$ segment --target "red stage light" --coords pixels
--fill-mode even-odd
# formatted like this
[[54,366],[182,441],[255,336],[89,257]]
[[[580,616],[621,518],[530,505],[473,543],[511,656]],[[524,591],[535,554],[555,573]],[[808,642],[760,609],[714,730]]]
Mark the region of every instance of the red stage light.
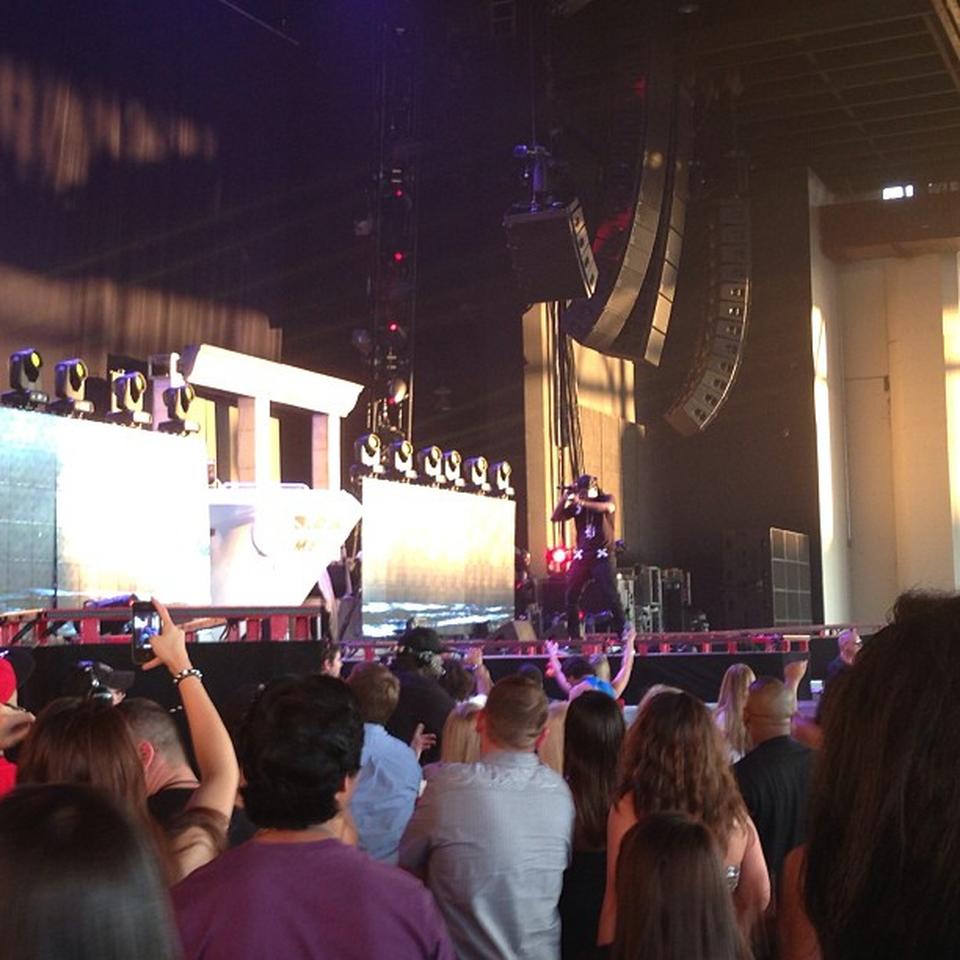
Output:
[[405,258],[405,254],[401,251],[396,251],[393,255],[394,262],[398,263],[402,262]]
[[388,332],[394,333],[399,330],[399,325],[395,322],[390,322],[388,325]]
[[564,563],[567,558],[567,553],[565,548],[561,547],[558,547],[553,549],[551,557],[554,563],[559,565]]
[[394,192],[394,196],[397,198],[401,198],[405,195],[403,190],[398,188]]

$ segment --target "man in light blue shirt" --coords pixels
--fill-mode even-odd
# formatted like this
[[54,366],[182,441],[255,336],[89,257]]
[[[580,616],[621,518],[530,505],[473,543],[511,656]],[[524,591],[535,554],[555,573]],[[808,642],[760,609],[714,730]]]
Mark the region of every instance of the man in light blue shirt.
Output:
[[476,723],[483,743],[481,761],[471,764],[440,764],[425,768],[427,786],[400,843],[399,864],[425,878],[441,909],[460,960],[502,960],[507,957],[528,960],[558,960],[560,953],[560,920],[558,910],[563,874],[571,856],[574,807],[570,791],[562,777],[540,762],[535,751],[546,735],[547,700],[541,687],[521,676],[509,676],[494,685]]
[[[359,838],[359,846],[377,860],[396,863],[399,840],[412,814],[421,783],[421,769],[415,749],[387,733],[384,726],[398,703],[400,683],[396,676],[381,663],[365,662],[354,667],[347,681],[357,698],[364,723],[364,739],[360,769],[350,807]],[[422,743],[423,736],[415,737],[418,745]]]

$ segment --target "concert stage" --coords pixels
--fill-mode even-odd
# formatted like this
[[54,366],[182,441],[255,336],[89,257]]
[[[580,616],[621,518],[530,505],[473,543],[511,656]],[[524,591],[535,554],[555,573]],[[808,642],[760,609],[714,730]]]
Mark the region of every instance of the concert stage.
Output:
[[[204,682],[216,704],[230,717],[258,684],[278,675],[316,671],[319,666],[318,645],[314,642],[276,642],[261,641],[240,643],[202,643],[189,645],[192,662],[204,672]],[[784,663],[808,656],[803,653],[740,652],[736,653],[660,653],[638,656],[624,699],[629,704],[635,704],[651,684],[663,683],[681,687],[706,701],[715,701],[724,671],[733,663],[747,663],[757,675],[782,677]],[[99,660],[119,669],[132,670],[128,644],[106,643],[38,647],[31,650],[36,661],[36,670],[22,692],[21,702],[30,709],[37,709],[59,694],[62,681],[77,660]],[[145,696],[171,708],[178,704],[177,694],[164,670],[139,672],[129,696]],[[514,671],[523,663],[533,663],[545,671],[548,659],[541,655],[492,655],[485,660],[495,680]],[[547,693],[554,699],[563,696],[550,677],[545,678]],[[810,699],[809,674],[800,687],[800,699]],[[619,666],[619,656],[609,657],[614,674]]]

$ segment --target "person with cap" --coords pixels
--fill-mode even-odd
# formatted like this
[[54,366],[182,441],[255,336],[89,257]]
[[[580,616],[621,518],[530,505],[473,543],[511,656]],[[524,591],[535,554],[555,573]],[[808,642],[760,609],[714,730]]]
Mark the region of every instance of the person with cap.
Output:
[[5,756],[4,751],[17,745],[27,736],[35,719],[34,715],[19,705],[18,688],[26,682],[33,670],[33,658],[27,651],[10,648],[0,653],[0,797],[14,788],[17,778],[17,766]]
[[421,731],[436,736],[436,743],[421,753],[421,763],[431,763],[439,760],[442,732],[447,717],[455,705],[455,700],[438,682],[444,671],[443,646],[435,629],[417,625],[406,632],[399,642],[393,668],[400,681],[400,692],[396,708],[385,726],[387,733],[406,743],[412,744],[420,726]]
[[576,544],[571,564],[566,577],[567,634],[572,640],[581,636],[579,600],[584,588],[591,579],[596,584],[606,606],[612,613],[614,631],[632,643],[635,631],[632,624],[627,627],[625,612],[616,584],[614,515],[617,508],[613,495],[601,491],[596,477],[585,475],[578,478],[575,484],[565,489],[563,497],[556,506],[551,519],[556,524],[572,519],[576,528]]
[[116,669],[100,661],[80,660],[73,667],[65,683],[62,695],[79,697],[85,699],[103,700],[114,706],[122,702],[135,679],[135,674],[131,671]]
[[748,753],[732,767],[744,801],[756,827],[774,890],[787,853],[805,841],[808,799],[812,770],[812,750],[791,737],[791,723],[796,707],[795,695],[787,685],[775,678],[761,677],[750,686],[743,714],[748,743]]

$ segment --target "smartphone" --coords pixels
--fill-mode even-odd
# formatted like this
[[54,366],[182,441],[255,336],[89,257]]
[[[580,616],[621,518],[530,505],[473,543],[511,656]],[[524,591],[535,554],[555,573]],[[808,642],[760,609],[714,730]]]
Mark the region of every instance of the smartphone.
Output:
[[132,606],[132,645],[131,652],[133,663],[144,664],[153,658],[152,638],[161,632],[162,626],[160,615],[153,603],[137,601]]

